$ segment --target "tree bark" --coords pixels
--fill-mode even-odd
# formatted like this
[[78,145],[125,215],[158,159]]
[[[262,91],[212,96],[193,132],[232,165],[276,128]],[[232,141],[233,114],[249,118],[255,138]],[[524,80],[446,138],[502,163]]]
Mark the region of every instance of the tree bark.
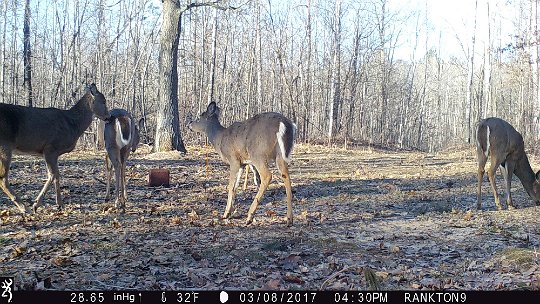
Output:
[[473,83],[474,61],[474,57],[476,37],[476,32],[477,10],[478,0],[475,0],[475,14],[474,27],[472,35],[472,45],[469,53],[467,81],[466,100],[465,104],[466,108],[466,117],[465,117],[467,125],[467,133],[466,142],[471,144],[472,130],[472,112],[473,104],[472,106]]
[[31,57],[30,29],[30,0],[25,0],[24,24],[23,29],[23,55],[24,67],[23,86],[25,90],[26,95],[26,99],[29,107],[33,106],[32,78]]
[[179,37],[181,30],[181,11],[175,1],[171,0],[163,0],[163,20],[160,39],[159,70],[160,83],[158,111],[156,131],[154,147],[154,151],[167,151],[176,150],[187,153],[180,133],[179,122],[178,99],[178,74],[177,65]]
[[341,103],[341,75],[340,71],[341,55],[341,0],[336,0],[335,5],[334,28],[334,44],[332,66],[332,83],[331,96],[332,100],[330,102],[328,139],[330,144],[332,142],[337,132],[339,122],[338,121],[338,114]]

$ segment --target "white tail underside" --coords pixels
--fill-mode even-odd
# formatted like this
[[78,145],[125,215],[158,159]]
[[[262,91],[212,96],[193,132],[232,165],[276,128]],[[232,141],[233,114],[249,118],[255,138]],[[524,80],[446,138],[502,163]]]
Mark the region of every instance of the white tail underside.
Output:
[[[131,137],[131,132],[129,132],[129,135],[127,139],[124,138],[123,135],[121,127],[121,125],[118,119],[115,121],[116,135],[116,141],[117,145],[120,149],[126,146],[130,143]],[[128,120],[128,126],[131,131],[131,122],[132,121]]]
[[282,157],[288,164],[290,161],[290,155],[286,155],[285,145],[284,138],[285,140],[286,127],[284,123],[282,122],[280,122],[279,129],[277,133],[276,132],[278,142],[282,156]]

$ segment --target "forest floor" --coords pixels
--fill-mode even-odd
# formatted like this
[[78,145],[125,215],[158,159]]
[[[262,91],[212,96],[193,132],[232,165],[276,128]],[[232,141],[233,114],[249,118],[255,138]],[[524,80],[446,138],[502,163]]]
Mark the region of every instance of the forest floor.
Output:
[[[294,227],[286,227],[285,192],[280,178],[276,173],[251,226],[245,226],[245,216],[256,190],[251,177],[246,191],[238,190],[233,219],[219,219],[225,208],[228,168],[212,149],[188,146],[188,154],[168,153],[150,153],[144,146],[128,161],[128,202],[125,214],[116,212],[112,202],[105,202],[104,152],[74,152],[61,157],[60,164],[62,192],[67,207],[57,212],[52,189],[47,193],[43,208],[23,218],[4,194],[0,194],[0,275],[14,276],[18,289],[95,290],[111,289],[168,290],[197,289],[330,289],[435,290],[444,289],[459,290],[540,289],[540,210],[527,195],[516,178],[513,182],[513,195],[517,210],[496,211],[486,176],[483,185],[483,211],[476,211],[476,162],[473,149],[456,149],[435,154],[373,150],[366,147],[349,150],[297,144],[290,167],[294,195]],[[42,159],[28,156],[16,156],[11,167],[11,186],[29,206],[45,182],[46,170]],[[147,187],[147,177],[149,168],[170,168],[172,187]],[[540,168],[539,159],[531,157],[534,169]],[[503,194],[502,177],[498,175],[499,194]],[[207,154],[209,158],[208,170],[205,160]]]

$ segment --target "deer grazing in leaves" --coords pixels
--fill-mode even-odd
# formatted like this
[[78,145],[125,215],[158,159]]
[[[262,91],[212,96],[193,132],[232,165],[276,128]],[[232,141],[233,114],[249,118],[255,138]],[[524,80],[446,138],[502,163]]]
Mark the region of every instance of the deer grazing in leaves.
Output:
[[287,197],[287,225],[291,227],[293,223],[292,200],[292,191],[288,168],[294,144],[296,126],[289,119],[278,113],[271,112],[258,114],[243,122],[237,122],[226,128],[222,126],[219,120],[219,109],[215,102],[211,102],[205,111],[200,116],[198,120],[189,123],[188,127],[195,132],[206,134],[210,142],[224,161],[229,164],[230,170],[227,205],[222,218],[227,218],[231,215],[235,194],[243,169],[247,165],[253,165],[256,179],[260,180],[259,189],[249,209],[247,217],[246,224],[252,223],[255,212],[272,178],[269,168],[269,162],[275,161],[283,179]]
[[486,162],[490,157],[490,167],[487,173],[495,199],[495,203],[498,210],[502,209],[496,186],[495,176],[496,170],[500,167],[505,180],[506,192],[506,201],[509,209],[514,208],[511,195],[511,182],[513,174],[517,176],[530,197],[534,200],[536,204],[540,204],[540,171],[535,174],[532,169],[524,149],[524,142],[521,134],[514,129],[509,123],[501,119],[492,117],[480,121],[476,129],[477,141],[478,179],[477,198],[477,208],[481,210],[481,186]]
[[106,100],[103,94],[99,91],[94,83],[87,87],[87,91],[77,103],[67,111],[55,108],[38,108],[0,103],[0,187],[19,209],[22,213],[26,213],[26,208],[9,186],[8,176],[12,154],[18,152],[43,156],[47,165],[48,177],[33,206],[34,213],[42,203],[43,197],[53,182],[56,190],[56,202],[60,210],[63,206],[60,190],[60,176],[58,166],[58,159],[60,155],[70,152],[74,149],[78,139],[92,122],[94,115],[103,120],[109,119],[109,114],[106,104]]
[[110,185],[113,168],[115,175],[115,194],[116,198],[115,205],[117,209],[125,210],[125,205],[127,198],[127,190],[125,174],[126,162],[131,152],[135,152],[139,142],[139,131],[134,119],[129,112],[122,109],[114,109],[110,111],[110,119],[105,123],[104,130],[104,139],[107,152],[105,160],[107,174],[106,193],[106,200],[109,200],[110,194]]

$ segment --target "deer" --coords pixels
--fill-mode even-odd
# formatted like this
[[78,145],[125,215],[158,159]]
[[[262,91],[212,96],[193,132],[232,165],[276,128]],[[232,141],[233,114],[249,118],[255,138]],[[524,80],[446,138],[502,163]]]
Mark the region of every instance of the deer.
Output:
[[106,149],[105,164],[107,176],[106,191],[105,201],[109,201],[110,195],[110,186],[113,168],[115,176],[115,194],[116,198],[115,205],[116,208],[125,211],[125,205],[127,198],[127,190],[125,174],[126,164],[128,158],[131,152],[135,152],[139,143],[139,130],[131,114],[125,110],[121,109],[114,109],[110,111],[110,119],[106,121],[104,128],[104,140]]
[[236,122],[225,128],[219,121],[220,109],[213,100],[207,107],[206,111],[200,114],[198,120],[188,122],[188,128],[198,133],[205,134],[211,144],[220,156],[222,160],[229,165],[229,182],[227,187],[228,193],[227,204],[222,218],[226,219],[230,217],[236,192],[244,167],[248,165],[253,166],[256,181],[259,185],[258,191],[248,211],[246,225],[250,225],[253,221],[254,214],[272,178],[269,168],[269,162],[275,162],[283,180],[286,192],[287,214],[287,226],[293,226],[292,195],[292,189],[288,166],[291,160],[296,132],[296,125],[287,118],[281,114],[273,112],[260,113],[242,122]]
[[481,188],[486,162],[490,157],[490,167],[487,173],[494,196],[497,210],[503,209],[498,195],[495,178],[496,170],[500,167],[503,176],[505,180],[506,192],[506,202],[509,210],[514,209],[511,193],[511,182],[513,174],[518,177],[529,196],[534,200],[537,205],[540,203],[540,170],[535,174],[531,167],[530,163],[524,149],[524,143],[522,135],[511,125],[507,122],[499,118],[492,117],[484,119],[479,122],[476,130],[477,146],[478,173],[477,202],[477,209],[481,210]]
[[94,115],[103,120],[107,120],[110,116],[107,108],[105,96],[99,91],[94,83],[86,87],[86,92],[77,103],[67,110],[55,108],[39,108],[0,103],[0,187],[23,215],[29,211],[9,186],[8,176],[13,153],[25,153],[44,157],[48,173],[48,178],[32,206],[34,214],[42,203],[43,198],[53,181],[56,191],[56,201],[59,211],[64,207],[60,191],[60,175],[58,167],[58,160],[59,156],[72,151],[75,147],[78,139],[90,125],[93,119]]

